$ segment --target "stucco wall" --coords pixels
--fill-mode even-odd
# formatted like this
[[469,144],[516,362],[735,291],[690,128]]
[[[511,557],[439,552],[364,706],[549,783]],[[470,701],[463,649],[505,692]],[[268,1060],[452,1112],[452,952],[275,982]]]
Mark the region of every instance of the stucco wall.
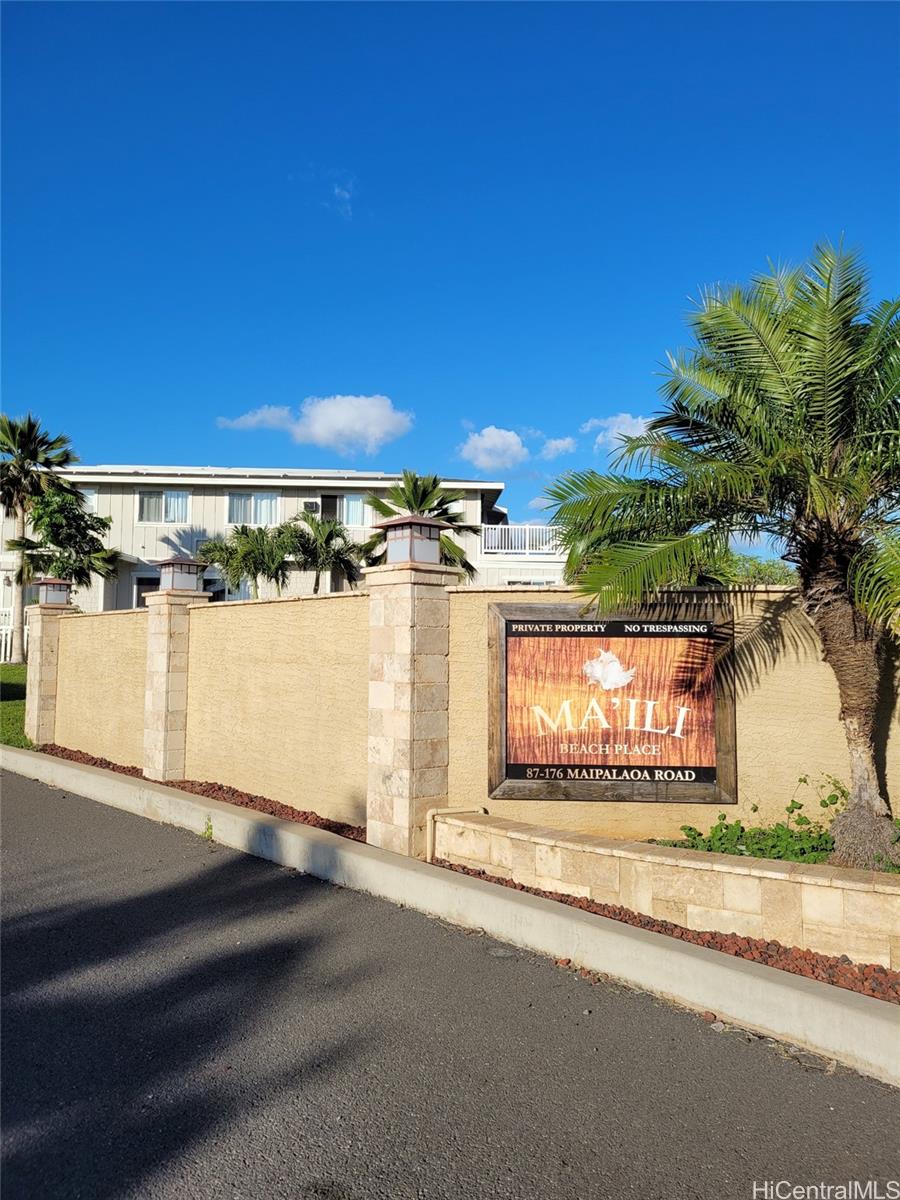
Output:
[[[802,774],[815,783],[825,773],[848,779],[848,756],[840,723],[837,689],[832,671],[821,659],[820,647],[810,624],[797,608],[795,596],[785,589],[756,590],[729,596],[735,611],[735,636],[738,647],[736,712],[738,804],[727,807],[729,821],[738,816],[746,823],[768,823],[781,818]],[[493,815],[534,824],[620,838],[679,837],[680,825],[693,824],[704,830],[716,820],[718,810],[712,805],[491,800],[488,795],[488,608],[499,603],[575,603],[578,597],[562,588],[519,591],[508,588],[495,590],[463,589],[450,592],[450,739],[448,804],[484,807]],[[900,727],[895,687],[891,693],[892,712],[887,704],[881,714],[882,728],[888,732],[885,772],[895,808],[900,797]],[[808,787],[797,798],[805,802],[804,814],[816,821],[823,811]]]
[[190,779],[217,781],[337,820],[365,825],[366,813],[369,630],[367,597],[363,592],[329,596],[214,605],[191,608],[189,651],[185,774]]
[[60,745],[84,751],[122,765],[142,766],[147,649],[147,610],[120,611],[69,616],[60,621],[55,742]]

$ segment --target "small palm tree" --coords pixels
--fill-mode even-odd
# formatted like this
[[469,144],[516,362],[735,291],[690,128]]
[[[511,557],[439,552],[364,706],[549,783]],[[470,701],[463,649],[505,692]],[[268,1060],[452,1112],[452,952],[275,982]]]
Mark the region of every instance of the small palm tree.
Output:
[[[444,488],[440,478],[433,474],[421,476],[412,471],[404,470],[401,481],[390,488],[385,498],[369,495],[365,502],[385,520],[404,514],[420,515],[445,522],[457,532],[478,534],[478,527],[464,523],[463,514],[452,507],[463,499],[463,492]],[[462,546],[446,533],[440,536],[440,563],[461,569],[470,580],[476,575],[476,569],[468,559]],[[384,559],[386,542],[384,531],[378,530],[366,544],[366,560],[371,565],[379,565]]]
[[337,520],[322,518],[312,513],[303,512],[281,527],[288,550],[301,570],[310,570],[314,572],[313,594],[319,594],[322,572],[330,572],[354,585],[360,577],[359,565],[365,554],[365,547],[350,538],[345,526]]
[[288,577],[290,548],[283,526],[275,528],[238,525],[224,538],[211,539],[201,544],[197,551],[197,559],[206,564],[218,566],[231,589],[237,591],[244,580],[248,581],[252,598],[257,599],[259,595],[259,581],[262,579],[274,583],[278,596]]
[[865,273],[857,256],[823,244],[804,269],[770,271],[749,284],[706,293],[691,321],[697,347],[670,359],[662,392],[666,406],[641,436],[624,439],[620,460],[631,468],[627,473],[576,472],[563,477],[547,493],[569,554],[569,573],[605,609],[640,599],[723,558],[732,537],[779,539],[785,560],[796,566],[801,599],[837,679],[851,769],[849,806],[833,823],[836,862],[864,868],[900,858],[888,802],[881,789],[875,758],[876,707],[885,641],[900,625],[900,300],[885,301],[867,310]]
[[30,412],[24,418],[12,419],[5,415],[0,416],[0,504],[15,517],[15,540],[18,544],[17,584],[13,594],[11,663],[24,662],[24,594],[26,583],[25,550],[21,543],[25,539],[26,523],[31,506],[35,499],[56,487],[79,495],[73,484],[59,476],[60,470],[78,461],[68,437],[64,435],[51,436]]
[[197,547],[196,554],[197,561],[207,565],[218,567],[230,590],[239,591],[245,577],[234,539],[234,529],[225,537],[219,537],[206,540]]

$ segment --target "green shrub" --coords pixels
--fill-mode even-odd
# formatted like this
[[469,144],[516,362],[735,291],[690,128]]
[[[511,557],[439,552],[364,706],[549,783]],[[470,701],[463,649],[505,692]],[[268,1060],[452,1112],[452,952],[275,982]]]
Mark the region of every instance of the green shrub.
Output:
[[[769,826],[746,826],[739,820],[728,822],[725,813],[719,813],[717,822],[705,836],[693,826],[681,826],[685,839],[657,841],[656,844],[736,855],[810,863],[823,863],[835,847],[827,825],[812,821],[801,812],[805,805],[796,798],[800,788],[809,787],[809,776],[800,776],[793,796],[785,809],[786,819]],[[834,777],[827,774],[815,790],[820,808],[832,816],[848,799],[847,787]],[[758,806],[753,804],[751,811],[758,812]]]

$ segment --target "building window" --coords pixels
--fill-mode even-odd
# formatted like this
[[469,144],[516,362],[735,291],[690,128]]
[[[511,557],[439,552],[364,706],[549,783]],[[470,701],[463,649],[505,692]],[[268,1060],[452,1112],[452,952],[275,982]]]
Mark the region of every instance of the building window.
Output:
[[346,494],[322,496],[322,516],[326,519],[337,520],[349,527],[362,527],[366,525],[364,496],[360,494]]
[[85,509],[91,512],[97,512],[97,487],[80,487],[79,490],[84,502]]
[[157,491],[139,491],[138,516],[139,523],[160,524],[186,524],[188,520],[189,492],[180,490],[161,490]]
[[360,495],[343,495],[341,499],[341,503],[339,507],[339,518],[344,525],[352,527],[361,527],[365,525],[364,506],[364,497]]
[[240,586],[236,589],[232,589],[228,583],[217,573],[206,573],[204,577],[204,591],[210,592],[210,603],[216,603],[247,600],[251,598],[249,580],[242,580]]
[[273,492],[252,493],[248,492],[233,492],[228,494],[228,524],[235,525],[245,524],[250,525],[272,525],[277,523],[278,515],[278,494]]

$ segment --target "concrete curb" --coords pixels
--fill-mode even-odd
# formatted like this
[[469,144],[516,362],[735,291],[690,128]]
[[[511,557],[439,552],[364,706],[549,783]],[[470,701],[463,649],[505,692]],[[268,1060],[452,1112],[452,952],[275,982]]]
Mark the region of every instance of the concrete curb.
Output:
[[9,771],[123,810],[203,834],[210,821],[215,841],[342,886],[372,894],[461,926],[480,929],[499,940],[606,974],[696,1010],[713,1010],[722,1019],[807,1048],[885,1082],[900,1086],[900,1007],[631,926],[343,838],[328,832],[193,795],[175,788],[41,754],[3,746],[0,764]]

